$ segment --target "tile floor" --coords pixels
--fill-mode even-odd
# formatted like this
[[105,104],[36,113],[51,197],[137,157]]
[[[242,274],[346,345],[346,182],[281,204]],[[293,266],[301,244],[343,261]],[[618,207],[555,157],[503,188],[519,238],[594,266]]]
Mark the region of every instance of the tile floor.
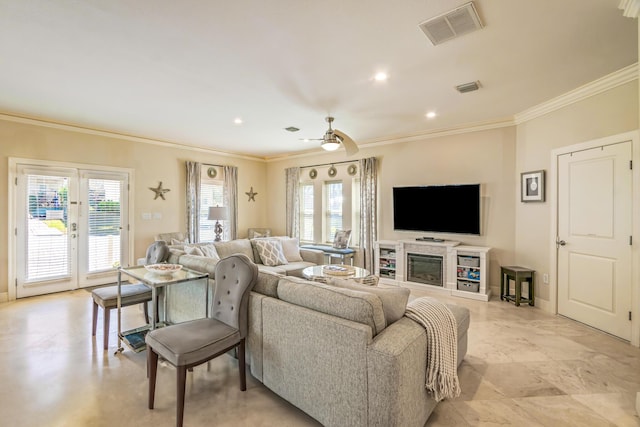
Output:
[[[495,299],[487,303],[461,299],[438,297],[468,307],[471,311],[469,351],[459,371],[462,393],[458,399],[440,402],[426,426],[518,425],[524,426],[640,426],[640,420],[635,410],[636,393],[640,391],[640,349],[575,322],[528,307],[519,307]],[[112,329],[109,352],[102,351],[102,335],[100,326],[95,340],[91,336],[91,298],[85,289],[0,304],[0,425],[8,427],[71,426],[174,426],[175,396],[174,371],[166,366],[159,369],[155,410],[147,410],[146,352],[136,354],[130,351],[114,356],[116,315],[112,316]],[[223,355],[210,365],[197,368],[188,378],[185,426],[319,426],[317,422],[272,393],[249,375],[247,392],[239,392],[236,360]],[[137,327],[143,318],[141,310],[135,306],[124,308],[124,328]]]

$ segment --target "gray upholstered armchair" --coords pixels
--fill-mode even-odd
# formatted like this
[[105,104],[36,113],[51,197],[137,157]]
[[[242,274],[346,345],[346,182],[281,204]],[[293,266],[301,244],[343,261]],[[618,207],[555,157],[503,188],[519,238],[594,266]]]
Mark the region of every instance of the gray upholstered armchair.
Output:
[[248,306],[249,294],[258,278],[258,268],[246,255],[238,254],[224,258],[217,263],[215,270],[215,288],[210,312],[211,318],[198,319],[169,326],[149,332],[146,337],[148,356],[149,387],[148,404],[149,410],[154,408],[155,387],[158,361],[159,356],[176,368],[177,380],[176,426],[181,427],[183,421],[186,374],[187,370],[208,361],[233,349],[238,348],[238,361],[241,390],[246,390],[245,343],[248,327]]

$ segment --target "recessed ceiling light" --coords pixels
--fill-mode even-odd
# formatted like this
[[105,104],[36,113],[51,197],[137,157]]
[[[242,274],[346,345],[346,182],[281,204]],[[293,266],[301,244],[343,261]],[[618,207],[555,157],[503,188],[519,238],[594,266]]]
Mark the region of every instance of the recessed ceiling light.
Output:
[[238,117],[234,119],[234,123],[238,125],[243,123],[243,120],[240,118]]
[[386,72],[379,72],[374,75],[374,80],[380,82],[382,82],[388,80],[388,76]]
[[430,119],[434,118],[436,117],[436,113],[433,111],[429,111],[431,112],[427,112],[425,116]]

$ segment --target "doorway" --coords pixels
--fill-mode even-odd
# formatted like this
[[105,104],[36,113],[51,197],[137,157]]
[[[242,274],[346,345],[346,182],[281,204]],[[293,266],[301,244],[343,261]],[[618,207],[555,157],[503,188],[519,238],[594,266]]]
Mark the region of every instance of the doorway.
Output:
[[14,174],[11,218],[13,230],[9,253],[14,255],[10,262],[12,277],[15,286],[14,299],[87,287],[114,282],[117,278],[116,267],[129,259],[129,188],[130,172],[125,170],[103,169],[81,165],[63,164],[11,159],[11,170]]
[[633,222],[634,205],[633,140],[627,134],[568,147],[553,152],[556,171],[555,249],[557,313],[629,341],[638,341],[632,323],[633,302],[637,297],[637,286],[635,282],[637,262],[634,258],[633,234],[638,225]]

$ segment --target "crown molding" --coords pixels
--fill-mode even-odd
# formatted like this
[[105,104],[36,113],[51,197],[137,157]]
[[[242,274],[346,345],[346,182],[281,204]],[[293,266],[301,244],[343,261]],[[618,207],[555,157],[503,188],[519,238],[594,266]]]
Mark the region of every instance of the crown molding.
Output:
[[639,70],[637,62],[626,67],[557,97],[515,115],[515,124],[520,124],[544,115],[603,92],[607,91],[621,85],[638,79]]
[[183,150],[187,150],[211,154],[226,157],[254,161],[264,162],[266,160],[261,157],[244,155],[232,153],[201,147],[143,137],[90,128],[58,122],[21,116],[0,112],[0,120],[62,130],[124,140],[141,143]]
[[[464,124],[456,127],[437,129],[429,131],[405,136],[389,137],[365,141],[358,144],[360,150],[377,147],[402,143],[420,141],[436,138],[454,135],[470,133],[513,126],[516,124],[512,118],[506,118],[497,120]],[[275,162],[317,156],[321,154],[327,154],[327,152],[322,150],[314,150],[306,152],[288,155],[270,157],[265,160],[268,162]],[[340,149],[332,153],[341,153],[343,149]]]
[[623,10],[623,14],[625,17],[636,18],[640,17],[640,0],[621,0],[619,4],[618,8]]

